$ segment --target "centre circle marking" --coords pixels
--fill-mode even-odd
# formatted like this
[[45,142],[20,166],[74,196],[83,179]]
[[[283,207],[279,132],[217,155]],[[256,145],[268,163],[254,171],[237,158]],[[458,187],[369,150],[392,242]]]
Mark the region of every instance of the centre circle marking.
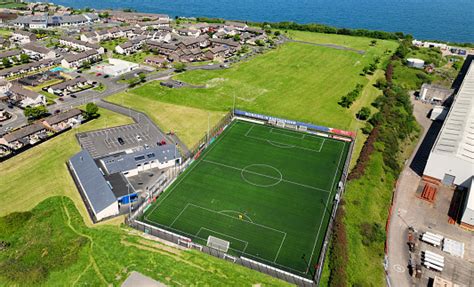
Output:
[[[260,187],[271,187],[276,185],[280,183],[283,179],[282,173],[276,168],[270,165],[264,164],[252,164],[245,167],[241,170],[241,176],[243,180],[249,184]],[[258,175],[263,177],[270,178],[276,180],[274,183],[266,184],[262,184],[256,183],[252,181],[245,177],[246,172],[247,173]],[[257,166],[265,167],[275,171],[278,173],[278,177],[275,177],[262,174],[248,170],[252,167],[256,167]]]

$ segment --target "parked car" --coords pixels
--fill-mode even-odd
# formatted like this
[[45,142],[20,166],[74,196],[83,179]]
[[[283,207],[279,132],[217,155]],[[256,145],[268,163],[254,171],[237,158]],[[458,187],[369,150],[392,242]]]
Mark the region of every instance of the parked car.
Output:
[[124,140],[120,137],[118,137],[117,140],[120,145],[124,145],[125,144]]
[[77,96],[75,95],[71,95],[72,98],[77,98]]
[[142,141],[142,139],[140,135],[136,135],[137,142],[138,141]]

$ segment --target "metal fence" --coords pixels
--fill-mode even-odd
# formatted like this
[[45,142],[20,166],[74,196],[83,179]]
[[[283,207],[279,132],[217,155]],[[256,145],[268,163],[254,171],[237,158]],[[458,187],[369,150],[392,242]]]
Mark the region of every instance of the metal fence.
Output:
[[221,133],[223,128],[227,125],[231,123],[233,119],[233,111],[230,111],[215,125],[211,128],[209,130],[198,142],[192,149],[191,147],[189,154],[185,155],[185,158],[189,158],[194,156],[197,154],[213,140],[217,135]]
[[208,254],[252,269],[269,275],[299,286],[312,287],[318,285],[321,277],[324,262],[333,228],[335,215],[341,198],[344,191],[352,155],[355,143],[355,140],[351,141],[348,156],[343,167],[341,182],[343,182],[342,187],[338,189],[336,196],[336,201],[332,210],[328,228],[321,251],[316,270],[313,280],[308,279],[254,260],[243,256],[234,256],[218,250],[192,242],[192,239],[187,237],[153,225],[148,224],[140,220],[150,203],[172,184],[176,179],[192,162],[194,157],[210,144],[216,136],[220,134],[225,126],[232,122],[235,117],[232,110],[210,130],[190,151],[185,157],[186,161],[180,166],[168,171],[167,176],[167,180],[154,189],[148,201],[143,204],[130,216],[126,218],[126,223],[132,227],[143,232],[160,238],[184,247],[196,249]]
[[[160,238],[190,249],[197,249],[205,253],[246,267],[269,275],[299,286],[310,287],[316,286],[315,282],[306,278],[298,276],[286,271],[276,268],[242,256],[241,257],[233,256],[213,248],[195,243],[189,238],[143,222],[135,219],[132,219],[127,223],[132,227],[143,232]],[[140,215],[144,213],[140,213]]]
[[351,143],[349,150],[349,155],[346,160],[343,170],[341,180],[342,184],[343,182],[342,188],[338,189],[336,196],[336,202],[333,207],[331,214],[330,220],[327,231],[325,236],[323,245],[318,262],[315,277],[315,282],[319,282],[321,278],[323,268],[326,257],[327,252],[329,247],[330,239],[331,238],[334,225],[334,221],[338,207],[346,186],[347,181],[347,177],[349,173],[350,164],[353,152],[355,145],[355,139]]

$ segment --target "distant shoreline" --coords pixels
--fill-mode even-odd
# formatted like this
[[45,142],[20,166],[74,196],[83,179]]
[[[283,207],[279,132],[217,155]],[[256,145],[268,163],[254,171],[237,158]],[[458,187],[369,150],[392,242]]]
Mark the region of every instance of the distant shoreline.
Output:
[[422,1],[411,1],[410,5],[392,0],[368,0],[364,1],[352,0],[317,0],[309,1],[287,0],[261,0],[257,1],[249,0],[234,1],[228,0],[203,0],[195,2],[188,0],[176,0],[172,1],[156,0],[124,0],[120,1],[112,0],[93,1],[89,0],[52,0],[53,3],[79,8],[91,7],[97,9],[118,9],[131,8],[139,12],[163,13],[172,16],[221,18],[255,22],[269,22],[292,21],[303,24],[310,23],[319,23],[336,27],[348,27],[355,29],[380,30],[390,32],[401,31],[405,34],[411,34],[418,39],[435,39],[439,41],[454,42],[474,42],[474,35],[469,27],[474,27],[474,20],[471,14],[474,9],[474,1],[458,0],[446,1],[442,0]]

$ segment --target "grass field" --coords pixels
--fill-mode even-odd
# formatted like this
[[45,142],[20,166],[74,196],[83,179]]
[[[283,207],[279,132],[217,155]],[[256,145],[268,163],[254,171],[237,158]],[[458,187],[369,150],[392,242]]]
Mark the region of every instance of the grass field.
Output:
[[231,254],[242,255],[286,270],[298,275],[309,276],[309,268],[317,262],[329,220],[330,212],[349,147],[348,143],[322,137],[240,121],[231,124],[215,141],[161,197],[148,209],[143,218],[146,222],[166,228],[191,238],[196,242],[205,245],[207,238],[211,235],[230,242]]
[[[339,44],[365,51],[364,56],[351,51],[346,51],[297,43],[284,44],[277,49],[256,57],[249,61],[236,64],[227,70],[205,71],[188,71],[175,77],[180,80],[197,85],[206,85],[205,89],[195,89],[189,88],[171,89],[160,86],[157,80],[131,90],[126,94],[112,95],[109,100],[118,103],[122,101],[152,116],[157,112],[156,107],[163,103],[171,104],[175,107],[183,106],[210,111],[228,111],[232,106],[235,95],[237,108],[310,122],[337,128],[355,130],[363,127],[364,123],[356,120],[355,115],[361,106],[371,102],[380,92],[372,86],[380,72],[373,76],[361,76],[362,67],[373,61],[374,57],[381,57],[383,62],[386,50],[394,50],[397,46],[396,42],[379,40],[376,46],[370,46],[371,39],[367,38],[313,33],[294,32],[306,41],[316,43]],[[361,96],[349,110],[338,106],[339,99],[353,89],[358,82],[366,86]],[[197,134],[189,134],[188,138],[200,138],[206,129],[195,130]]]
[[193,146],[206,134],[208,123],[208,119],[212,128],[227,113],[222,111],[208,111],[201,109],[179,105],[156,101],[150,98],[142,97],[137,98],[137,96],[126,92],[122,92],[106,99],[107,100],[126,107],[132,107],[137,110],[146,111],[149,117],[165,131],[172,131],[177,134],[180,139],[189,147]]

